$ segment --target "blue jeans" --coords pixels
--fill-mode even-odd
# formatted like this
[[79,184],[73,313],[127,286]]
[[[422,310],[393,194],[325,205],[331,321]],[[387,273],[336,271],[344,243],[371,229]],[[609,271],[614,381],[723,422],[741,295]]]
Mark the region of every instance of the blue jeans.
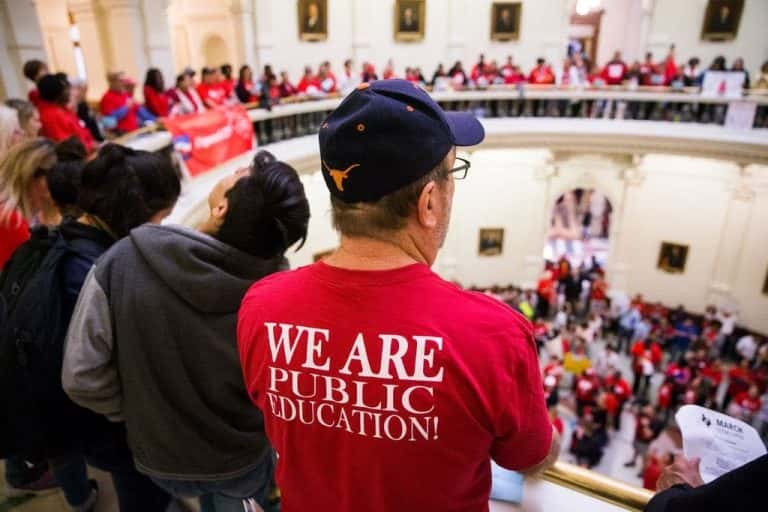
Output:
[[155,483],[173,495],[180,498],[190,498],[199,497],[201,506],[201,512],[244,512],[243,500],[250,498],[254,499],[263,509],[267,510],[267,502],[274,471],[274,458],[271,449],[264,455],[261,463],[248,472],[238,477],[226,480],[200,481],[170,480],[151,478]]

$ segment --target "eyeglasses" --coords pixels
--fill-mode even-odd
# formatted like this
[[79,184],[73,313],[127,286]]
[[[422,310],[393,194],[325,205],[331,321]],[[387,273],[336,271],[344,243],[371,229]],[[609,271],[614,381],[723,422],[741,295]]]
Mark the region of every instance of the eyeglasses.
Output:
[[456,160],[461,162],[461,165],[457,166],[448,172],[455,174],[454,178],[457,180],[461,180],[465,179],[471,166],[471,164],[469,160],[460,157],[456,157]]

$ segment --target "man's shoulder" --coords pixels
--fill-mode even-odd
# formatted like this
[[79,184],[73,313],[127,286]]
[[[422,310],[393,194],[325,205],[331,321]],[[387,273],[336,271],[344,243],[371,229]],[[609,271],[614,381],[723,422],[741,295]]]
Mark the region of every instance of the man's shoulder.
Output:
[[246,293],[244,298],[244,302],[251,300],[259,300],[262,298],[270,299],[277,290],[289,292],[293,290],[300,291],[300,287],[306,284],[312,273],[312,265],[308,265],[292,270],[287,270],[276,272],[260,279],[253,284]]

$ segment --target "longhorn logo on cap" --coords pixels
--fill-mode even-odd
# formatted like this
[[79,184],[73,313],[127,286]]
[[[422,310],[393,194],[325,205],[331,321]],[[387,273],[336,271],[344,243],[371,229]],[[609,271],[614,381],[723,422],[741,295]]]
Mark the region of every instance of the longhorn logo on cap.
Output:
[[347,179],[350,172],[355,168],[360,166],[360,164],[353,164],[344,170],[330,168],[323,160],[322,164],[328,172],[330,176],[334,181],[337,188],[340,192],[344,192],[344,187],[343,183],[345,179]]

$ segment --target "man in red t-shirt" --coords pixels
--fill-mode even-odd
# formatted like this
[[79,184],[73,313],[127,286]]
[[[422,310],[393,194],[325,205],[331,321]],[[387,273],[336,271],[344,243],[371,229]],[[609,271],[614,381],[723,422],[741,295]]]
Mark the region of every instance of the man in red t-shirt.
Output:
[[537,85],[555,84],[555,76],[551,68],[543,58],[538,58],[536,67],[533,68],[528,78],[529,83]]
[[257,282],[245,296],[239,315],[238,342],[246,387],[254,403],[263,411],[266,432],[278,456],[276,475],[284,512],[315,510],[345,512],[487,511],[491,482],[490,459],[506,468],[527,473],[545,469],[557,456],[559,441],[547,414],[535,344],[529,322],[512,308],[483,294],[464,291],[430,271],[447,232],[456,177],[463,178],[470,164],[455,157],[455,146],[475,146],[485,138],[481,124],[469,113],[445,113],[424,90],[406,81],[396,79],[360,84],[322,124],[319,141],[323,177],[330,191],[334,224],[341,234],[340,248],[325,260]]
[[197,91],[206,108],[215,108],[226,103],[227,97],[225,88],[219,79],[219,73],[217,69],[203,67],[201,74],[201,82],[197,87]]
[[627,71],[627,66],[621,57],[621,52],[617,51],[614,54],[613,59],[606,64],[601,74],[601,77],[607,85],[621,85],[626,77]]
[[100,111],[103,116],[108,116],[116,119],[116,128],[119,133],[127,133],[139,129],[139,121],[138,114],[139,106],[131,96],[126,87],[126,78],[123,72],[114,72],[108,74],[107,78],[109,84],[109,88],[100,101]]
[[650,380],[656,369],[662,361],[663,355],[660,346],[650,338],[646,338],[635,342],[630,351],[633,359],[632,363],[634,375],[633,393],[639,398],[647,400],[650,389]]

